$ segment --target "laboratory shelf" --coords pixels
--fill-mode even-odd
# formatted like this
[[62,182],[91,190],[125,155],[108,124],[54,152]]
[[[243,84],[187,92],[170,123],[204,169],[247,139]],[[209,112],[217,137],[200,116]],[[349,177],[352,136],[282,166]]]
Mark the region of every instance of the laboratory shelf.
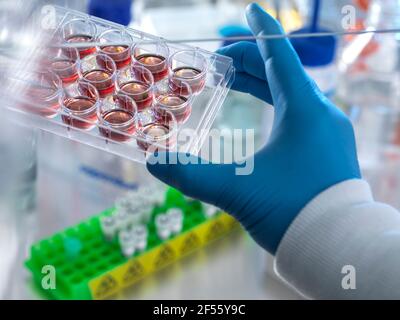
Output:
[[[39,289],[48,297],[52,299],[104,299],[115,295],[123,289],[135,283],[146,276],[163,268],[238,227],[238,223],[232,217],[225,213],[219,212],[210,217],[205,214],[206,208],[201,202],[185,198],[181,193],[174,189],[167,189],[163,203],[153,208],[147,227],[149,233],[147,248],[141,252],[137,252],[131,257],[126,258],[122,253],[117,239],[106,240],[101,230],[100,221],[101,217],[112,215],[116,208],[111,208],[76,225],[32,245],[29,258],[25,263],[27,268],[32,272],[34,281]],[[162,241],[157,234],[155,224],[155,217],[171,208],[178,208],[182,210],[184,218],[182,232]],[[43,271],[46,266],[54,267],[55,273],[55,288],[43,287],[43,280],[46,275]],[[75,244],[75,250],[71,250],[71,243]]]
[[[175,53],[184,51],[188,53],[180,55],[181,63],[186,63],[185,60],[195,53],[205,58],[206,62],[206,76],[204,80],[204,87],[200,93],[193,95],[190,117],[184,122],[178,123],[173,133],[175,138],[169,139],[174,142],[168,145],[169,150],[194,154],[198,153],[227,94],[234,78],[234,69],[232,59],[195,47],[184,44],[167,43],[170,57]],[[138,130],[134,133],[119,132],[118,129],[107,127],[98,122],[91,128],[85,130],[76,126],[70,125],[73,121],[82,123],[87,120],[68,113],[62,108],[50,111],[55,112],[54,117],[46,117],[37,112],[21,108],[20,85],[13,80],[10,84],[10,90],[15,93],[13,96],[15,100],[7,102],[7,110],[13,120],[30,127],[34,127],[126,158],[141,163],[145,163],[147,152],[140,146],[149,141],[141,135],[137,134]],[[45,30],[47,34],[51,34],[52,39],[60,39],[66,23],[79,19],[92,23],[96,26],[96,38],[105,31],[113,29],[128,33],[133,38],[133,44],[145,41],[155,43],[160,42],[164,43],[165,39],[75,11],[55,6],[56,17],[54,29]],[[152,108],[141,112],[140,118],[145,124],[152,116]],[[156,89],[161,90],[169,85],[168,78],[155,83]],[[112,138],[113,135],[125,136],[127,141],[119,141]],[[40,48],[29,58],[30,62],[35,61],[37,53],[44,48]],[[70,119],[70,123],[65,123],[66,117]],[[104,136],[105,131],[109,132],[109,136]],[[24,64],[19,69],[28,68]],[[80,57],[78,63],[83,63]],[[81,80],[82,74],[78,74]],[[101,49],[96,47],[97,52]],[[160,144],[160,149],[164,146]]]

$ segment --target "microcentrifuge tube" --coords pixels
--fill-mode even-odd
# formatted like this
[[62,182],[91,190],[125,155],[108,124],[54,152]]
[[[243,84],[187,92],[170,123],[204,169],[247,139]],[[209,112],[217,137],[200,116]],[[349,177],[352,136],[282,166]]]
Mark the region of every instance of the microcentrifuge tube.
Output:
[[208,218],[210,218],[216,215],[218,212],[219,211],[218,208],[212,205],[205,205],[205,216]]
[[164,193],[160,192],[157,190],[154,192],[149,194],[149,200],[152,204],[154,206],[158,206],[162,204],[164,200]]
[[128,214],[129,221],[129,225],[135,225],[141,222],[142,215],[141,210],[142,209],[137,209],[133,211],[130,211]]
[[128,225],[135,225],[139,223],[141,219],[141,209],[139,205],[139,204],[130,203],[132,204],[127,208],[125,212],[127,213],[128,217]]
[[146,249],[147,245],[148,232],[146,227],[142,225],[138,225],[134,227],[133,227],[131,232],[133,237],[135,240],[135,248],[140,251],[144,251],[142,250]]
[[118,199],[117,200],[115,204],[115,205],[118,211],[119,210],[126,211],[131,205],[131,199],[125,196]]
[[131,256],[135,253],[135,240],[130,230],[126,229],[120,231],[118,237],[119,242],[122,254],[127,258]]
[[182,231],[183,225],[183,213],[181,209],[176,208],[172,208],[168,210],[167,215],[169,219],[169,226],[171,233],[176,234],[180,233]]
[[126,201],[126,205],[133,205],[131,204],[136,202],[135,201],[137,198],[137,192],[130,192],[125,195],[124,200]]
[[148,196],[141,193],[140,192],[137,196],[137,202],[139,205],[138,211],[140,212],[140,221],[143,223],[147,223],[149,220],[150,219],[153,208],[153,205],[151,201],[150,202]]
[[144,204],[141,210],[141,222],[144,223],[148,223],[150,219],[152,214],[153,206],[150,204],[146,204],[148,203]]
[[169,217],[165,214],[158,214],[155,220],[156,230],[157,228],[157,233],[160,239],[165,240],[169,238],[171,234],[169,219]]
[[140,188],[138,192],[142,197],[146,203],[152,206],[157,206],[161,205],[164,201],[165,195],[165,189],[164,187],[160,187],[157,185],[150,185],[152,186],[148,186]]
[[118,209],[114,215],[116,222],[118,231],[119,230],[121,230],[127,227],[129,223],[129,217],[125,210]]
[[141,205],[136,194],[132,193],[127,195],[125,198],[120,199],[117,203],[117,208],[121,208],[128,216],[128,225],[132,225],[136,224],[140,222],[142,217],[141,214]]
[[101,229],[104,236],[107,240],[112,240],[114,237],[117,230],[117,224],[115,218],[112,216],[102,216],[100,220]]

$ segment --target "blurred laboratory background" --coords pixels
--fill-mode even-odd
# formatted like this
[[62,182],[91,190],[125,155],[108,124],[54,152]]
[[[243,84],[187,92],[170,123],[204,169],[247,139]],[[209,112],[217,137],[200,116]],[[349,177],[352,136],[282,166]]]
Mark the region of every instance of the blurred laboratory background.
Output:
[[[127,192],[155,182],[143,165],[28,126],[18,129],[5,118],[0,118],[0,156],[2,165],[0,169],[0,298],[13,299],[39,299],[44,298],[33,284],[30,273],[23,267],[33,243],[113,206],[117,198]],[[400,209],[400,87],[400,33],[386,34],[370,34],[293,40],[293,44],[307,70],[327,96],[348,114],[355,126],[360,163],[365,177],[371,184],[377,199]],[[37,9],[47,4],[53,4],[84,12],[146,32],[170,39],[184,39],[249,35],[243,12],[249,0],[124,0],[110,1],[80,0],[28,1],[0,0],[0,64],[1,98],[5,104],[9,94],[5,80],[16,60],[29,51],[29,22]],[[301,299],[274,275],[272,259],[242,231],[236,231],[126,289],[119,297],[130,299],[190,298],[227,299]],[[400,27],[400,0],[265,0],[256,1],[282,22],[286,32],[343,31],[344,8],[350,5],[355,10],[353,30],[372,29],[391,29]],[[257,149],[267,142],[274,115],[273,108],[249,95],[230,91],[214,123],[214,128],[255,129]],[[213,52],[226,42],[200,42],[191,44]]]

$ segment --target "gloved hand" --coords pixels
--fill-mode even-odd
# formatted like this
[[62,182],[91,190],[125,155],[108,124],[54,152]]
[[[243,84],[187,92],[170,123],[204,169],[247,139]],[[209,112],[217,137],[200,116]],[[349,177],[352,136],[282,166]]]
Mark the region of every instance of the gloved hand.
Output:
[[[236,164],[188,164],[148,164],[149,171],[163,181],[177,188],[187,195],[215,205],[236,217],[258,243],[271,253],[275,253],[278,245],[288,227],[304,206],[318,194],[333,185],[346,180],[360,177],[352,125],[342,112],[323,96],[315,84],[306,74],[295,52],[287,39],[277,40],[258,40],[256,44],[246,42],[238,43],[220,50],[220,53],[232,57],[236,68],[236,79],[233,85],[234,89],[249,93],[274,105],[275,117],[270,141],[262,150],[255,154],[254,163],[254,171],[251,175],[243,176],[235,175]],[[264,35],[279,34],[283,32],[279,24],[256,4],[251,4],[247,9],[247,21],[254,35]]]

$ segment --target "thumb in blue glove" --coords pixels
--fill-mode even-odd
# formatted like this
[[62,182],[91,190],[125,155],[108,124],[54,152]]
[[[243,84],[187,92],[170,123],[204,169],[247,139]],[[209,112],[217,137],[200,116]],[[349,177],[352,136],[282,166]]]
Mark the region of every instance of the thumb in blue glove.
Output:
[[[296,53],[287,39],[276,39],[272,40],[258,40],[256,44],[246,42],[238,43],[222,49],[218,52],[233,58],[236,70],[236,78],[233,89],[249,93],[275,106],[275,116],[273,128],[269,143],[254,156],[254,170],[252,174],[244,176],[235,175],[236,164],[152,164],[148,163],[148,170],[161,180],[179,189],[187,195],[215,205],[236,217],[256,241],[269,252],[274,254],[286,230],[304,206],[318,194],[333,185],[346,180],[360,177],[352,125],[345,115],[326,98],[321,93],[314,83],[306,74]],[[266,13],[257,4],[251,4],[247,9],[247,21],[254,35],[283,34],[279,23]],[[193,156],[191,163],[198,159]]]

